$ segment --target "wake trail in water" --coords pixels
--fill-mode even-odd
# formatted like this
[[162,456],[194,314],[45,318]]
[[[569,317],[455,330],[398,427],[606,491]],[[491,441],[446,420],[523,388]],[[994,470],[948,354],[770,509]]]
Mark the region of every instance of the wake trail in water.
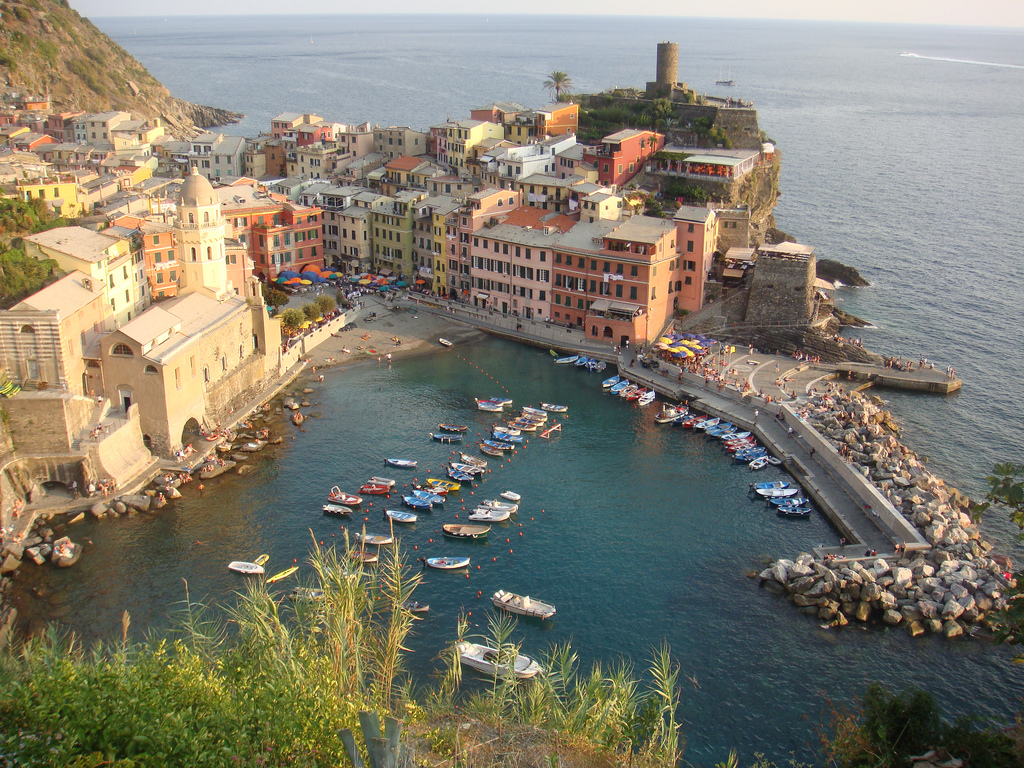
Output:
[[975,65],[986,66],[1024,70],[1024,65],[968,60],[964,60],[952,58],[926,56],[913,53],[908,53],[904,52],[899,55],[903,57],[908,57],[926,60]]

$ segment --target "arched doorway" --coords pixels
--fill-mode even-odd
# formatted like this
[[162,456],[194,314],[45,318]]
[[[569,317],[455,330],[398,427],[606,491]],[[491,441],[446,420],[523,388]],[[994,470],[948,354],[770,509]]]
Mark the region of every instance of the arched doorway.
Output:
[[628,349],[629,343],[629,339],[628,335],[623,334],[620,339],[620,345],[623,347]]
[[603,333],[603,338],[607,338],[609,339],[613,338],[613,332],[611,326],[604,326]]
[[182,430],[181,441],[181,445],[186,446],[203,438],[200,423],[194,418],[190,418],[185,423]]

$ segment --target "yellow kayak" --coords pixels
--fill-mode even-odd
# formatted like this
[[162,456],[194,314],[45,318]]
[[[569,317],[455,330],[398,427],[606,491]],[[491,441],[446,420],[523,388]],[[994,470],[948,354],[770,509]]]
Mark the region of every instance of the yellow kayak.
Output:
[[273,583],[281,580],[293,574],[298,570],[298,566],[292,566],[268,578],[266,583]]
[[432,478],[427,479],[428,484],[436,486],[446,487],[451,491],[457,491],[460,489],[461,485],[457,482],[449,480]]

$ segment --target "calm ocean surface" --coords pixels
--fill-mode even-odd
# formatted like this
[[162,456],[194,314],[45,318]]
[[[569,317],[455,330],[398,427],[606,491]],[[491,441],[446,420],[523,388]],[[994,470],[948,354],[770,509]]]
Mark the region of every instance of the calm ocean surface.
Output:
[[[839,293],[844,308],[876,324],[860,333],[866,345],[882,353],[925,357],[956,367],[966,386],[953,398],[885,394],[906,428],[905,437],[947,480],[975,494],[994,461],[1024,461],[1019,439],[1022,367],[1020,205],[1024,158],[1017,149],[1024,130],[1024,33],[1016,31],[673,19],[339,16],[236,19],[94,19],[179,97],[247,113],[244,123],[229,130],[255,136],[280,111],[311,111],[336,121],[427,126],[494,100],[544,104],[543,77],[555,68],[568,72],[581,92],[653,79],[657,41],[680,42],[680,79],[711,94],[722,69],[738,83],[730,93],[755,102],[762,127],[785,154],[777,225],[826,256],[857,267],[873,286]],[[663,637],[699,687],[684,683],[683,704],[689,761],[705,765],[724,757],[728,748],[812,758],[824,690],[837,697],[861,691],[868,680],[926,687],[951,710],[1006,716],[1017,710],[1022,674],[1006,650],[971,641],[911,640],[900,630],[825,631],[744,577],[765,559],[836,539],[822,520],[780,521],[746,498],[747,473],[728,463],[708,440],[652,424],[654,414],[602,397],[597,376],[552,368],[547,354],[489,340],[467,350],[329,377],[307,429],[249,478],[208,484],[207,499],[186,498],[160,518],[91,525],[95,549],[71,572],[46,572],[51,597],[33,607],[92,637],[114,634],[123,608],[132,612],[135,627],[163,626],[187,579],[192,595],[223,601],[238,584],[222,567],[228,560],[269,551],[272,568],[304,558],[310,531],[325,542],[341,526],[317,514],[324,490],[335,483],[350,488],[382,470],[384,455],[406,455],[435,470],[447,452],[425,436],[441,420],[487,425],[470,398],[494,393],[499,380],[519,405],[546,399],[571,405],[566,433],[551,444],[536,439],[475,493],[493,495],[507,487],[524,493],[525,510],[507,531],[496,528],[488,545],[440,544],[434,531],[461,511],[449,508],[405,535],[419,553],[470,550],[480,568],[466,577],[431,572],[417,597],[433,606],[429,620],[418,624],[413,667],[425,674],[435,653],[451,637],[460,605],[484,613],[476,595],[505,587],[556,602],[560,613],[553,627],[520,626],[527,650],[570,638],[586,660],[629,657],[639,664]],[[1009,527],[992,518],[989,535],[1007,541]],[[370,530],[382,529],[375,505],[368,513]],[[899,57],[901,50],[932,58]]]

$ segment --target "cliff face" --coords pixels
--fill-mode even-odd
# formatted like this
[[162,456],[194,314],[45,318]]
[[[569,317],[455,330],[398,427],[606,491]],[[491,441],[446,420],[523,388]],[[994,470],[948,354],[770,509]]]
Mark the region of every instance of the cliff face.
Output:
[[33,96],[49,96],[54,111],[82,110],[88,112],[119,110],[131,112],[138,119],[162,118],[169,131],[180,138],[196,134],[197,129],[236,122],[242,115],[229,111],[197,105],[177,99],[133,57],[69,6],[66,0],[3,0],[0,18],[0,74],[10,90]]

